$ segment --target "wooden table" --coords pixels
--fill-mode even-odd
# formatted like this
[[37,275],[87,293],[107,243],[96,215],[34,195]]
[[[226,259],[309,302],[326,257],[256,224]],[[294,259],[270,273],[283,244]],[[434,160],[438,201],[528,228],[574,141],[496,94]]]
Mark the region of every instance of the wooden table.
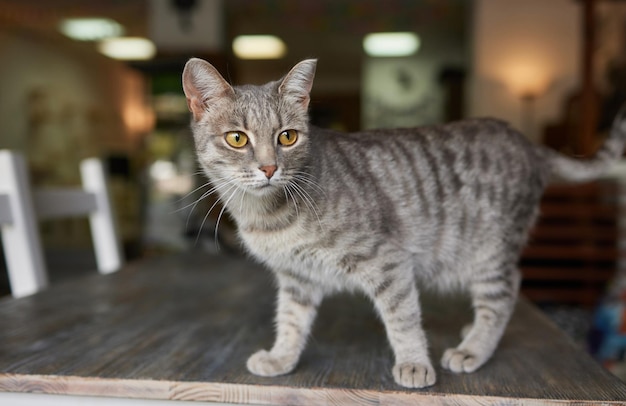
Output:
[[[0,301],[0,391],[106,397],[293,405],[335,404],[340,405],[401,405],[426,404],[449,405],[522,404],[626,404],[626,385],[601,368],[530,304],[521,300],[499,348],[490,362],[474,374],[456,375],[438,368],[438,383],[426,390],[408,390],[396,385],[391,375],[392,355],[381,324],[368,301],[361,297],[339,296],[327,299],[322,306],[311,339],[296,371],[284,377],[264,378],[250,375],[245,368],[246,358],[257,349],[271,346],[274,291],[270,274],[259,266],[238,258],[193,253],[165,258],[154,258],[131,264],[118,273],[105,276],[94,274],[56,285],[40,294],[21,299],[6,298]],[[457,343],[459,329],[469,320],[468,305],[439,300],[425,305],[425,324],[429,337],[433,359],[438,361],[444,349]],[[55,396],[37,395],[33,399],[44,401]]]

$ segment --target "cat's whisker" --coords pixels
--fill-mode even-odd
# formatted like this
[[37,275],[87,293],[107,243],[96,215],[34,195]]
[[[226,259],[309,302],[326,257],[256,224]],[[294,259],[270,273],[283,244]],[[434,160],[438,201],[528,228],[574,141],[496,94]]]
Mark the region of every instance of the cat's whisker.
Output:
[[[186,231],[189,225],[189,222],[195,209],[199,203],[199,202],[210,195],[210,193],[203,193],[196,201],[192,203],[193,206],[189,212],[185,223],[185,229]],[[178,211],[182,210],[190,206],[191,205],[188,205],[183,208],[179,209]]]
[[193,203],[193,207],[192,208],[189,212],[185,223],[185,230],[187,230],[192,216],[197,206],[200,202],[201,201],[210,195],[210,193],[205,193],[198,199]]
[[213,187],[207,191],[203,192],[201,196],[197,199],[190,203],[182,207],[178,208],[173,211],[175,213],[186,209],[191,206],[195,206],[200,201],[216,191],[220,188],[225,184],[232,182],[232,181],[220,183],[219,185],[215,186],[215,182],[221,182],[228,178],[221,178],[212,183],[208,182],[190,192],[186,195],[180,199],[175,202],[178,203],[197,191],[205,187],[213,185]]
[[[213,193],[229,185],[233,184],[233,180],[228,180],[230,181],[223,182],[218,185],[213,187],[209,190],[205,192],[194,202],[184,207],[193,206],[188,215],[185,225],[185,229],[187,229],[192,215],[195,209],[200,202],[201,201]],[[185,209],[181,208],[180,210]],[[219,202],[219,197],[218,200]]]
[[301,171],[297,171],[295,172],[294,173],[294,179],[301,181],[312,187],[316,190],[323,194],[325,196],[326,196],[326,192],[317,181],[314,180],[311,175],[305,172]]
[[[289,187],[290,185],[288,184],[283,187],[283,188],[287,197],[287,193],[288,194],[293,202],[296,213],[296,218],[299,218],[299,211],[298,207],[297,200],[294,196]],[[287,200],[288,201],[289,201],[288,197]]]
[[[208,210],[203,219],[199,228],[197,236],[196,235],[195,245],[197,245],[205,223],[213,209],[220,203],[222,202],[222,198],[220,195],[213,204]],[[230,192],[237,187],[233,182],[230,182],[231,184],[230,188],[225,191],[224,195]],[[217,229],[217,224],[216,227]]]
[[289,197],[286,186],[284,185],[282,185],[283,192],[285,197],[286,204],[289,205]]
[[214,236],[216,247],[219,249],[218,230],[220,221],[225,210],[228,206],[230,202],[237,193],[237,187],[234,187],[234,191],[232,188],[228,190],[232,190],[229,197],[222,206],[222,208],[217,218],[215,227]]
[[203,192],[202,195],[192,202],[183,206],[173,210],[173,213],[177,213],[186,209],[192,206],[193,206],[192,211],[191,209],[192,213],[194,208],[195,209],[196,205],[205,198],[212,194],[212,193],[216,190],[212,189],[211,190]]
[[206,187],[211,186],[211,182],[208,182],[208,181],[203,184],[197,187],[193,190],[187,193],[183,196],[175,201],[174,203],[179,203],[183,201],[190,196],[196,192]]
[[309,208],[313,213],[316,217],[321,229],[323,228],[317,207],[314,200],[310,196],[306,190],[304,190],[301,186],[296,183],[290,183],[294,191],[300,196],[303,201]]
[[240,203],[240,211],[243,212],[245,208],[247,211],[248,207],[245,205],[245,201],[244,199],[246,195],[248,188],[247,186],[244,186],[244,188],[241,194]]

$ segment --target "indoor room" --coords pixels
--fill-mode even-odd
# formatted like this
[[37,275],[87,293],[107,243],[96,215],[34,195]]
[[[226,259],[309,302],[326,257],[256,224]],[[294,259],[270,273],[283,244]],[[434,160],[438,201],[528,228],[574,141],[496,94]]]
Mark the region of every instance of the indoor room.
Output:
[[0,0],[0,321],[0,404],[150,404],[157,400],[195,401],[199,404],[467,404],[579,402],[617,404],[626,400],[626,132],[626,1],[607,0]]

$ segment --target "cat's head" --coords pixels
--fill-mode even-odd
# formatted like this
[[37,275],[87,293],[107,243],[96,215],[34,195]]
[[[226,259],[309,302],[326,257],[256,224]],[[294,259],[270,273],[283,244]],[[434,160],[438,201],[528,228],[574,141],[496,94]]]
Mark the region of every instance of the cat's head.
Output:
[[279,190],[297,176],[307,162],[309,147],[308,105],[317,60],[305,60],[298,63],[283,79],[260,86],[230,86],[214,67],[204,60],[193,58],[187,62],[183,74],[183,87],[192,116],[192,127],[199,161],[209,178],[215,183],[225,182],[254,194],[263,195]]

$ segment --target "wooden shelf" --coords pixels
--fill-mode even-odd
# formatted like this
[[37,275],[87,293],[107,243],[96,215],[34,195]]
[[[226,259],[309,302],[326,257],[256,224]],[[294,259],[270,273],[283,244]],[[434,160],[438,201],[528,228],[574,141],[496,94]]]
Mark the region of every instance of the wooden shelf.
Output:
[[620,192],[617,184],[612,181],[600,181],[579,185],[559,185],[548,188],[541,202],[539,221],[531,232],[528,245],[523,251],[521,259],[521,267],[524,277],[522,292],[533,301],[577,304],[587,306],[595,305],[603,293],[607,282],[614,275],[619,259],[626,258],[626,254],[619,244],[620,232],[618,221],[620,209],[618,201]]

